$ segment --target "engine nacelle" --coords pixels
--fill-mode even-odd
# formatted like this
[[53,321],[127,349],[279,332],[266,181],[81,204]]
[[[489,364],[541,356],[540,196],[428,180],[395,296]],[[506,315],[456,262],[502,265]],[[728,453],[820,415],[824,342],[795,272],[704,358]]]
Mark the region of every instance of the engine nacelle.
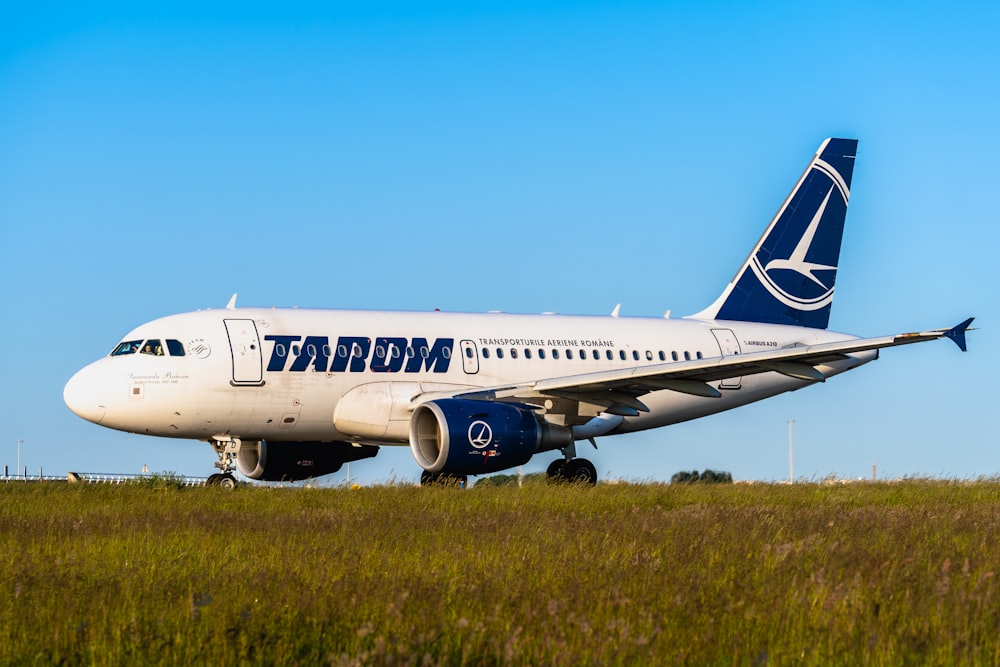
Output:
[[462,475],[491,473],[524,464],[537,452],[564,447],[573,441],[570,429],[539,421],[530,409],[506,403],[463,399],[440,399],[416,406],[410,422],[410,446],[417,463],[428,472]]
[[378,447],[365,445],[358,446],[345,442],[291,442],[243,441],[236,455],[237,466],[240,472],[250,479],[268,481],[295,481],[317,477],[338,471],[344,463],[372,457],[378,453]]

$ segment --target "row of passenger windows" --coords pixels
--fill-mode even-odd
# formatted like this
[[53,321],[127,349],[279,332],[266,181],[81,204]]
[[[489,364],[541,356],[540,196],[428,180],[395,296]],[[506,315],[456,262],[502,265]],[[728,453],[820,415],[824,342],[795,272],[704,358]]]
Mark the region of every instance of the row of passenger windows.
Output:
[[[549,353],[552,359],[560,359],[561,353],[559,349],[551,349],[548,353],[545,349],[539,348],[535,351],[529,348],[520,349],[516,348],[510,348],[509,353],[510,358],[517,359],[522,352],[525,359],[531,359],[533,354],[537,354],[537,358],[544,360]],[[672,351],[669,356],[672,361],[699,359],[703,358],[702,352],[698,351],[693,354],[688,351],[680,352]],[[668,354],[662,350],[657,352],[646,350],[644,354],[645,361],[668,361]],[[628,360],[630,356],[633,361],[641,361],[642,357],[639,351],[633,350],[630,355],[624,350],[619,350],[617,356],[623,361]],[[587,350],[581,349],[576,352],[578,359],[584,360],[588,358]],[[576,351],[572,349],[565,349],[564,354],[565,358],[572,360]],[[504,349],[497,347],[495,351],[496,358],[503,359],[505,355]],[[595,360],[601,360],[601,354],[599,350],[593,349],[590,356]],[[614,360],[616,355],[609,349],[604,351],[607,360]],[[482,352],[483,359],[489,359],[491,355],[490,349],[483,347]],[[466,348],[466,356],[470,358],[474,355],[472,348]]]
[[184,356],[185,352],[183,344],[179,340],[169,339],[165,339],[166,349],[160,339],[149,339],[145,341],[139,340],[123,341],[112,351],[110,356],[120,356],[138,353],[156,356],[163,356],[166,354],[165,349],[172,356]]
[[[387,354],[394,359],[398,358],[404,353],[403,349],[395,345],[384,346],[376,345],[374,352],[376,359],[384,359]],[[429,347],[424,346],[416,347],[409,346],[404,349],[406,357],[412,358],[418,355],[426,360],[430,355]],[[332,352],[331,346],[325,345],[318,349],[314,344],[308,344],[305,349],[306,356],[315,357],[319,351],[326,357],[330,357]],[[364,351],[360,345],[353,344],[349,355],[358,358],[364,356]],[[336,352],[338,358],[348,358],[349,353],[346,345],[337,345]],[[275,354],[279,357],[285,357],[288,351],[284,345],[279,343],[275,347]],[[297,357],[302,353],[299,345],[291,345],[291,354]],[[450,358],[451,350],[444,346],[440,351],[443,358]]]

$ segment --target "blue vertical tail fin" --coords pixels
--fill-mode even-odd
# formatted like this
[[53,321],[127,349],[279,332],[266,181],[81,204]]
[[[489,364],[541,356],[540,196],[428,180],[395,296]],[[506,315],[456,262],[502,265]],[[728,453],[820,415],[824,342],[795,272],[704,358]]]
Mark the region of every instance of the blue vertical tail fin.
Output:
[[734,320],[795,325],[824,329],[828,326],[858,140],[831,138],[824,141],[801,177],[732,281],[713,305],[692,317],[700,319]]

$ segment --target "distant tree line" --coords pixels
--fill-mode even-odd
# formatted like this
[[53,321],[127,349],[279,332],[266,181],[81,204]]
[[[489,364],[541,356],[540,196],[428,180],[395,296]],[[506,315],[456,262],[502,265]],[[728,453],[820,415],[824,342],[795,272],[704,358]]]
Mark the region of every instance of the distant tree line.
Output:
[[718,483],[731,484],[733,481],[731,473],[722,471],[714,471],[706,468],[700,475],[697,470],[691,471],[683,471],[675,473],[671,478],[671,483]]

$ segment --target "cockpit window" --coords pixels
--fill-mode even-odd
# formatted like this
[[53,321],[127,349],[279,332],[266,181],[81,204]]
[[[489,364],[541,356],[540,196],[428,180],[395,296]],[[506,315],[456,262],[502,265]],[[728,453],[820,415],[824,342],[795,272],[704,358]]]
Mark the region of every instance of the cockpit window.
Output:
[[185,354],[184,346],[180,341],[172,339],[167,339],[166,341],[167,347],[171,356],[184,356]]
[[159,339],[151,339],[146,341],[142,348],[141,353],[156,356],[163,356],[164,354],[163,347]]
[[113,350],[110,356],[117,356],[133,354],[137,352],[141,345],[142,341],[138,340],[132,341],[123,341]]

